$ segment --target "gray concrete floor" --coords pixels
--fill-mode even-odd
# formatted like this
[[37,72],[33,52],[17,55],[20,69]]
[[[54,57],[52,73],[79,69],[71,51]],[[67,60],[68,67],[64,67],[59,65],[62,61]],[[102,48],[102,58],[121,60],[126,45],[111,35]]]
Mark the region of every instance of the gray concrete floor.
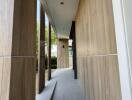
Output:
[[36,96],[36,100],[51,100],[52,96],[56,83],[56,81],[55,80],[51,80],[49,83],[47,80],[45,87],[45,88],[42,92],[41,94],[37,94]]
[[81,89],[79,82],[79,81],[74,79],[74,73],[72,69],[73,68],[67,68],[63,69],[57,69],[57,70],[53,72],[52,76],[52,80],[47,83],[50,83],[46,85],[46,89],[39,95],[36,96],[36,100],[51,100],[49,99],[52,93],[51,91],[53,86],[52,83],[54,83],[56,81],[57,83],[55,91],[53,96],[53,100],[85,100],[82,92]]
[[68,69],[59,69],[54,72],[53,75],[52,79],[57,81],[57,84],[55,92],[53,99],[54,100],[85,100],[82,92],[81,89],[79,82],[79,81],[74,79],[74,74],[72,69],[70,68],[66,68]]

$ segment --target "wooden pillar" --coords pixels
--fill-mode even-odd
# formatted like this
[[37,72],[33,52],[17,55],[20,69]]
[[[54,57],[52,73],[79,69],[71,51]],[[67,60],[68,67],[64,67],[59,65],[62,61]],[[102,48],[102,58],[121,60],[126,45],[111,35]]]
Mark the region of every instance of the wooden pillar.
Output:
[[51,78],[51,24],[49,22],[49,26],[48,39],[48,80],[52,79]]
[[72,58],[73,62],[73,69],[75,72],[75,67],[74,63],[75,65],[74,60],[74,41],[72,39],[72,47],[73,57],[72,55],[73,59]]
[[45,87],[45,12],[43,6],[41,5],[40,11],[41,9],[40,14],[41,12],[40,17],[40,42],[39,57],[39,85],[38,83],[39,87],[38,85],[39,89],[39,93],[41,93]]
[[76,59],[77,61],[76,56],[76,41],[74,39],[72,44],[73,48],[73,66],[74,74],[74,78],[77,79],[77,63]]
[[75,22],[72,23],[73,32],[72,30],[73,34],[72,32],[73,36],[72,34],[73,38],[72,40],[74,41],[72,41],[73,53],[73,64],[74,74],[74,78],[77,79],[77,61],[76,57],[77,59],[76,52],[76,37],[75,26]]
[[36,23],[36,0],[0,0],[0,100],[35,100],[35,41]]
[[63,39],[65,38],[61,39],[58,39],[57,46],[57,67],[60,68],[69,68],[69,59],[68,46],[68,39]]

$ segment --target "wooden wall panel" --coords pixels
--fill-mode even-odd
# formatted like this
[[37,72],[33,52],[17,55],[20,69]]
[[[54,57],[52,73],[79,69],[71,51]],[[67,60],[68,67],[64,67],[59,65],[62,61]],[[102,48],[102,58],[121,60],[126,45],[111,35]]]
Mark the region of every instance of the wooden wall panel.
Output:
[[0,100],[1,98],[1,94],[2,82],[2,77],[3,65],[3,57],[0,57]]
[[[117,65],[118,67],[117,59],[117,55],[114,55],[110,56],[96,56],[84,58],[83,61],[84,64],[83,64],[85,72],[81,72],[85,74],[81,76],[84,77],[84,81],[82,82],[84,86],[85,93],[87,100],[121,100],[120,89],[119,81],[118,70]],[[85,80],[85,84],[84,82]]]
[[35,55],[35,35],[34,31],[36,30],[34,30],[36,27],[36,3],[35,5],[36,0],[15,0],[14,5],[15,9],[14,7],[14,14],[13,29],[12,46],[12,55],[19,56],[31,56]]
[[[106,54],[115,54],[116,52],[115,36],[114,31],[114,27],[111,26],[115,25],[113,23],[113,18],[110,16],[114,16],[112,15],[112,11],[113,10],[109,11],[110,7],[112,9],[111,4],[110,0],[107,0],[107,2],[102,0],[81,0],[79,10],[81,10],[82,11],[78,12],[76,19],[76,24],[77,28],[76,28],[78,33],[78,37],[80,37],[78,41],[81,48],[77,50],[80,50],[78,51],[80,55],[91,55]],[[84,15],[82,16],[78,16],[82,14]],[[83,47],[85,49],[80,49]],[[84,41],[87,41],[85,44]],[[82,35],[83,33],[83,37]],[[85,5],[87,6],[84,6]],[[108,8],[109,6],[109,9]],[[86,33],[88,34],[85,34]]]
[[37,93],[39,93],[39,94],[44,90],[45,86],[45,66],[46,68],[45,63],[46,60],[45,55],[45,11],[41,3],[40,10],[40,17],[41,15],[40,20],[40,30],[39,39],[41,39],[37,42],[39,42],[38,57],[38,72],[37,76],[38,80],[37,78],[37,84],[36,82],[37,86]]
[[77,52],[78,76],[82,85],[83,90],[86,98],[86,100],[121,100],[121,94],[120,85],[118,65],[116,45],[115,32],[113,19],[112,4],[112,0],[80,0],[80,2],[76,18],[76,38]]
[[0,100],[35,100],[35,68],[34,64],[35,58],[35,46],[36,20],[36,0],[0,0]]
[[[35,100],[35,76],[34,72],[35,74],[35,70],[34,63],[35,63],[34,58],[16,58],[18,57],[14,58],[16,57],[12,58],[12,68],[11,77],[11,81],[10,86],[11,84],[10,91],[10,100],[16,100],[17,97],[17,100]],[[17,68],[17,72],[16,70]]]
[[10,73],[11,67],[11,59],[9,56],[8,58],[4,57],[0,57],[0,100],[8,100],[9,98],[9,90],[10,86],[9,88],[10,84],[10,75],[11,71]]
[[60,68],[68,68],[69,66],[69,55],[68,51],[69,53],[68,48],[68,39],[59,39],[57,45],[57,67]]
[[12,45],[12,34],[13,16],[14,0],[0,0],[0,100],[9,100],[9,90],[10,78],[9,80],[10,75],[10,71],[9,71],[11,67],[10,57],[11,53]]

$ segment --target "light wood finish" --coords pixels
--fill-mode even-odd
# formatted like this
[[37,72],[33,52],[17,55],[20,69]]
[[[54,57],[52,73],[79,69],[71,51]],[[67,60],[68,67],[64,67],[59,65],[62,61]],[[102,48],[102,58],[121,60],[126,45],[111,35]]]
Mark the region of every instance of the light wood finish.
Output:
[[80,2],[76,18],[76,35],[77,55],[78,76],[81,82],[84,93],[86,97],[86,100],[121,100],[121,94],[120,85],[118,65],[116,45],[115,34],[113,19],[112,5],[112,1],[110,0],[80,0]]
[[36,26],[35,28],[36,22],[36,0],[0,0],[0,49],[0,100],[35,100],[35,62],[34,64],[35,58],[35,38]]
[[38,90],[39,88],[38,93],[41,93],[45,87],[45,11],[41,3],[41,8],[39,9],[41,9],[40,13],[41,11],[40,18],[40,42],[39,40],[40,44],[40,45],[39,49],[40,47],[39,52],[39,68],[38,79],[39,81],[38,88],[39,86]]
[[[11,64],[11,59],[10,54],[11,56],[12,42],[12,34],[13,28],[12,30],[13,20],[14,0],[6,1],[8,0],[0,0],[0,100],[9,100],[9,90],[10,80]],[[8,59],[7,57],[8,55]]]
[[69,59],[68,46],[68,39],[58,39],[57,46],[57,67],[60,68],[68,68],[69,66]]

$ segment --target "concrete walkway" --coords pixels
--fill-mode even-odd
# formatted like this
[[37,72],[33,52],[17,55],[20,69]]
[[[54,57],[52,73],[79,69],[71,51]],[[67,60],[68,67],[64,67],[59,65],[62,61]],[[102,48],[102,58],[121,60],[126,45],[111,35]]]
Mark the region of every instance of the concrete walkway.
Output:
[[74,74],[72,69],[70,68],[66,69],[60,69],[56,70],[53,74],[52,79],[57,81],[57,84],[54,96],[53,95],[53,100],[84,100],[84,97],[81,91],[81,90],[78,80],[75,80],[74,78]]
[[[72,69],[70,68],[67,68],[63,69],[58,69],[54,72],[53,72],[52,76],[52,80],[48,82],[48,84],[46,86],[45,90],[40,94],[36,96],[36,100],[85,100],[83,94],[82,94],[80,86],[79,81],[74,79],[74,73]],[[53,97],[53,99],[51,99],[51,97],[53,93],[54,83],[57,82]]]
[[42,92],[41,94],[37,94],[36,96],[36,100],[52,100],[53,93],[55,89],[55,87],[57,83],[55,80],[51,80],[49,83],[47,80],[45,88]]

